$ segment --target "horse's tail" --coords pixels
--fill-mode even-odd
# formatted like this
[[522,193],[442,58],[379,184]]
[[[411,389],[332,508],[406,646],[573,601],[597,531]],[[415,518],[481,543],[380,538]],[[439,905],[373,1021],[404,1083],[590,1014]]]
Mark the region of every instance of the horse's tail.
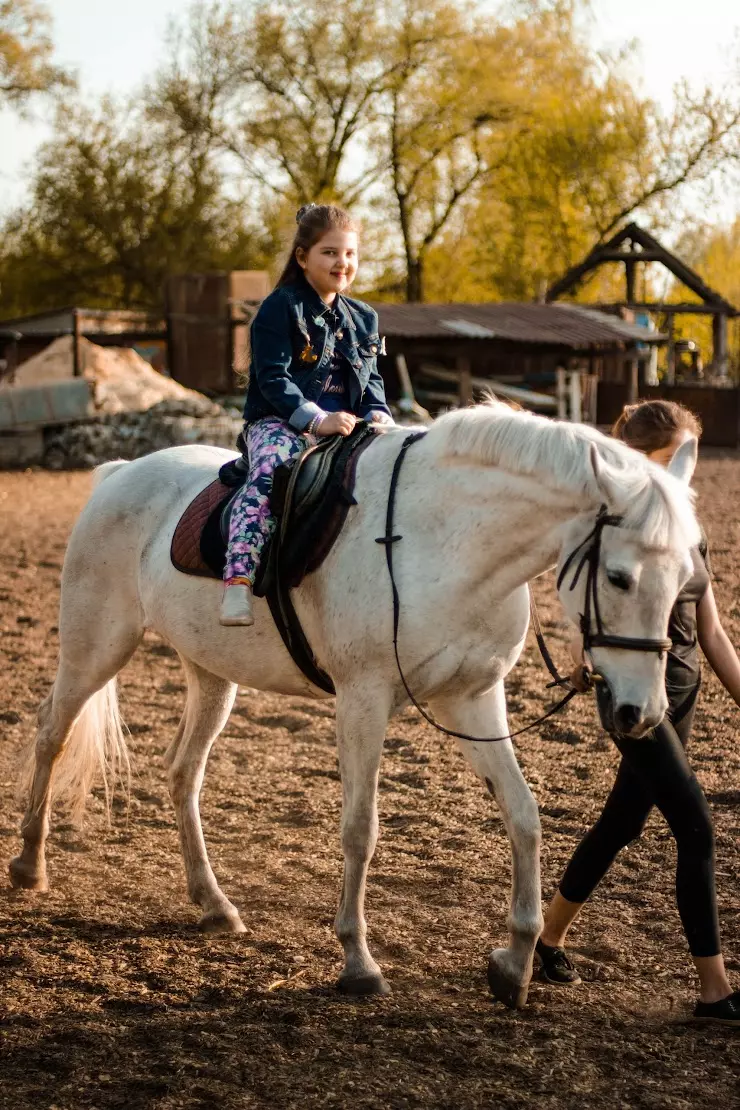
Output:
[[[51,793],[52,803],[61,802],[65,805],[73,823],[79,823],[84,813],[87,797],[98,775],[102,778],[106,811],[109,819],[112,799],[118,784],[122,784],[124,795],[128,799],[130,783],[130,765],[125,729],[121,719],[118,702],[116,677],[114,677],[88,699],[72,726],[61,751],[54,764]],[[22,774],[21,791],[27,798],[35,767],[35,742],[30,747]],[[54,688],[40,706],[38,717],[40,729],[44,726],[52,709],[54,694]]]
[[126,465],[127,460],[119,459],[100,464],[94,469],[93,476],[93,488],[95,488],[103,481],[113,473],[122,467]]

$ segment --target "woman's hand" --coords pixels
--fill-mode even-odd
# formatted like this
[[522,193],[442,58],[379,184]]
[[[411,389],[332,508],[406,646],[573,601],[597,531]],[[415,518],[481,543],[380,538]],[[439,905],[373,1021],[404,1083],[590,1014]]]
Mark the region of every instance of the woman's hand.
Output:
[[335,434],[346,436],[350,434],[355,426],[357,419],[353,414],[345,412],[328,413],[321,421],[315,431],[316,436],[327,436]]
[[572,686],[580,693],[587,693],[593,686],[592,669],[588,663],[582,662],[574,667],[569,676],[569,680]]

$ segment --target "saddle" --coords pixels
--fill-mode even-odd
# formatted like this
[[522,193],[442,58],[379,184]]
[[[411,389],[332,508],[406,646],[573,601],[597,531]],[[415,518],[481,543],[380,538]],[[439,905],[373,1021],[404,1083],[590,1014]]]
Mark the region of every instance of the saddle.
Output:
[[[276,467],[269,507],[277,519],[277,529],[264,551],[253,593],[266,598],[279,632],[292,658],[310,681],[328,693],[335,693],[331,679],[316,663],[292,603],[290,591],[323,563],[341,531],[350,506],[356,503],[353,493],[358,458],[376,436],[372,424],[361,422],[348,437],[334,436],[324,438],[289,464]],[[222,466],[218,478],[198,494],[184,512],[173,534],[170,553],[172,564],[183,573],[222,579],[224,570],[231,509],[248,476],[248,468],[241,457]]]

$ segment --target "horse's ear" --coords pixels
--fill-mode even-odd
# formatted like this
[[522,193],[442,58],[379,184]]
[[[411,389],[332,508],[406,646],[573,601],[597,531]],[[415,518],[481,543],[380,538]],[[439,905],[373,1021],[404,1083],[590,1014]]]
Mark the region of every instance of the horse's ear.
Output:
[[604,503],[609,506],[614,507],[619,498],[619,491],[609,467],[599,454],[596,444],[591,442],[589,450],[590,461],[597,487]]
[[674,454],[668,466],[668,472],[688,485],[692,479],[698,456],[698,439],[693,435],[683,443]]

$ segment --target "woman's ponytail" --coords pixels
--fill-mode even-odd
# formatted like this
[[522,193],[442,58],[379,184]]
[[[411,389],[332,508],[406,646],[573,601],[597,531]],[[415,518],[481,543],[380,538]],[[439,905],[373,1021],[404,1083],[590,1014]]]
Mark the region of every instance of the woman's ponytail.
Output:
[[667,447],[679,433],[686,431],[697,438],[701,437],[702,427],[699,417],[686,407],[674,401],[656,399],[626,405],[611,430],[612,436],[621,440],[635,449],[647,454]]

